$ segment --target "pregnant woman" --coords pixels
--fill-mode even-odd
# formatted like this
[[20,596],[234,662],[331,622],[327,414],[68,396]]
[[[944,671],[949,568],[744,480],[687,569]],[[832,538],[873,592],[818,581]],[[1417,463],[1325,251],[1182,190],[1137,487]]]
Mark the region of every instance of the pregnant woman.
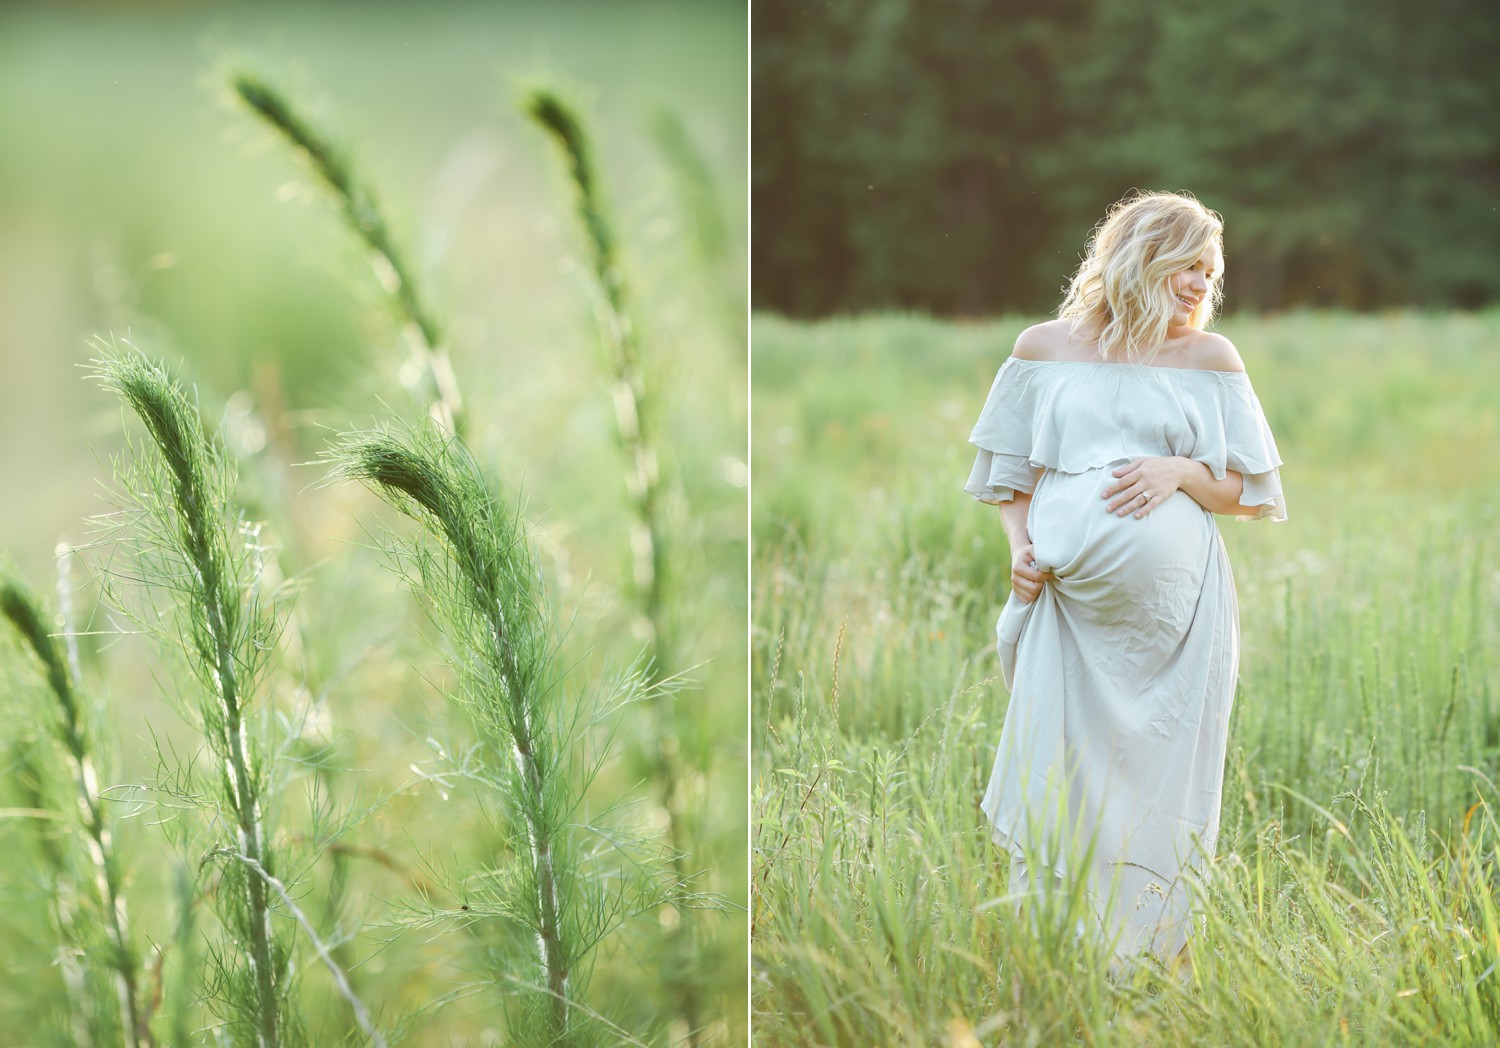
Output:
[[1279,454],[1238,353],[1227,339],[1203,330],[1215,312],[1222,279],[1222,220],[1191,197],[1151,192],[1121,200],[1097,228],[1056,320],[1027,328],[1000,369],[970,440],[980,449],[966,491],[998,506],[1012,554],[1012,592],[997,625],[998,645],[1010,700],[993,773],[982,805],[998,842],[1012,852],[1012,893],[1021,898],[1058,878],[1082,878],[1118,954],[1175,957],[1187,942],[1191,922],[1185,872],[1212,857],[1219,825],[1227,732],[1238,662],[1237,604],[1232,576],[1214,514],[1284,521]]

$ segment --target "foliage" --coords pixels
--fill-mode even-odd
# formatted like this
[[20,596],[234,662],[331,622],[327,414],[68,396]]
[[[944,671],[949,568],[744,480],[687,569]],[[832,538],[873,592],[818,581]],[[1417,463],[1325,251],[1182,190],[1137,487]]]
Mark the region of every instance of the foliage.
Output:
[[[0,10],[0,111],[18,117],[0,163],[8,203],[0,215],[1,337],[0,431],[22,454],[4,457],[0,532],[29,577],[46,579],[53,545],[95,507],[97,462],[119,452],[122,428],[108,399],[76,379],[86,331],[115,330],[173,361],[202,388],[203,416],[237,475],[235,505],[257,524],[267,592],[295,579],[296,604],[283,604],[251,709],[267,772],[274,875],[292,899],[271,892],[278,932],[295,944],[296,1003],[315,1043],[365,1043],[354,1008],[329,977],[320,942],[391,1043],[490,1043],[512,1037],[496,998],[498,964],[532,945],[518,922],[461,908],[508,887],[482,878],[526,852],[525,832],[489,792],[453,770],[482,749],[480,733],[450,696],[462,691],[419,595],[398,592],[360,530],[409,525],[357,485],[318,485],[309,466],[332,433],[406,407],[408,315],[369,274],[373,248],[345,219],[341,194],[318,172],[313,139],[331,147],[356,193],[378,198],[380,219],[463,382],[468,446],[529,493],[524,522],[554,606],[567,609],[564,709],[609,694],[642,652],[629,565],[626,471],[612,442],[611,395],[590,310],[586,246],[547,205],[571,189],[504,87],[513,72],[584,70],[597,173],[610,192],[616,236],[629,255],[634,314],[650,334],[650,381],[669,375],[657,404],[674,588],[665,605],[699,696],[657,695],[581,732],[586,765],[607,752],[573,826],[592,872],[619,884],[622,850],[582,829],[585,820],[660,841],[668,825],[650,752],[663,740],[681,741],[684,869],[704,893],[736,900],[725,912],[662,907],[593,951],[587,1001],[632,1036],[656,1043],[736,1044],[746,1038],[745,863],[746,370],[744,337],[745,11],[674,1],[647,10],[600,8],[585,19],[543,5],[380,7],[353,19],[329,4],[74,11],[20,4]],[[98,581],[109,579],[154,621],[125,549],[104,542],[68,562],[88,566],[66,642],[78,650],[79,694],[99,697],[103,810],[118,815],[126,883],[158,1040],[180,1045],[214,1037],[215,952],[228,940],[216,914],[227,855],[199,868],[223,827],[213,756],[191,722],[196,683],[187,665],[98,598]],[[6,627],[0,690],[15,727],[0,756],[1,1018],[36,1044],[107,1043],[114,988],[90,973],[56,923],[46,847],[83,860],[79,825],[59,817],[73,795],[51,733],[56,703]],[[223,64],[209,70],[204,45],[256,70],[313,137],[300,144],[220,106]],[[705,163],[684,206],[681,155],[661,156],[642,124],[667,106]],[[709,271],[698,249],[707,193],[716,195],[728,265]],[[682,1013],[678,967],[702,981],[700,1028]],[[84,866],[72,871],[74,913],[95,924]],[[408,932],[409,904],[442,914],[430,931]],[[74,1002],[98,1007],[98,1030],[81,1026]],[[220,806],[221,822],[198,819],[200,800]],[[47,120],[20,120],[45,96]]]
[[[704,348],[687,378],[714,385],[714,400],[664,402],[656,422],[683,490],[664,505],[686,542],[669,564],[676,588],[660,596],[662,621],[693,623],[681,649],[710,661],[702,679],[731,703],[678,703],[676,680],[656,685],[639,666],[620,505],[625,468],[609,467],[609,397],[575,364],[589,319],[542,250],[522,264],[548,291],[484,283],[482,299],[443,321],[487,412],[468,429],[485,454],[529,463],[550,506],[533,520],[520,503],[500,512],[483,479],[450,492],[484,518],[482,540],[506,516],[536,577],[536,625],[545,649],[528,698],[538,715],[529,749],[552,757],[534,770],[530,807],[515,806],[513,747],[462,702],[432,704],[434,694],[462,698],[477,662],[456,621],[433,615],[455,659],[434,663],[419,608],[462,596],[440,588],[393,601],[355,520],[378,530],[383,511],[350,486],[301,486],[291,466],[325,439],[322,424],[376,404],[386,325],[377,322],[345,336],[377,343],[359,356],[372,372],[336,397],[289,387],[257,357],[252,384],[229,397],[219,427],[203,425],[194,396],[139,398],[152,438],[115,459],[119,511],[103,521],[118,543],[98,542],[87,559],[137,630],[85,588],[82,625],[61,632],[112,697],[100,732],[122,755],[91,799],[148,817],[125,820],[127,838],[173,845],[143,854],[127,884],[138,935],[152,946],[144,972],[153,1035],[170,1044],[193,1043],[207,1027],[222,1041],[398,1044],[431,1037],[549,1043],[735,1043],[745,1030],[743,908],[724,901],[744,894],[743,718],[744,479],[729,481],[725,461],[743,466],[743,396],[726,413],[722,394],[742,388],[717,284],[705,278],[690,234],[712,186],[699,171],[692,211],[674,198],[666,171],[621,167],[620,241],[650,227],[649,256],[633,277],[634,308],[670,337]],[[0,832],[18,845],[4,863],[4,899],[32,907],[0,923],[0,955],[33,992],[0,992],[0,1010],[44,1043],[113,1043],[120,1025],[101,928],[81,943],[95,911],[62,767],[45,734],[15,738],[0,769]],[[235,93],[293,144],[381,270],[391,268],[396,212],[376,212],[361,172],[336,148],[318,109],[244,76]],[[259,795],[266,850],[259,859],[240,848],[242,796],[227,793],[222,738],[245,734],[246,779]],[[653,762],[614,759],[680,739],[687,770],[676,792],[692,810],[669,846],[661,777]],[[556,949],[550,973],[538,960],[544,898],[529,844],[533,826],[553,835]],[[0,666],[7,704],[32,718],[48,697],[7,645]],[[551,352],[500,369],[488,365],[504,343],[486,310],[529,329]],[[436,535],[394,540],[414,581],[449,549]],[[252,884],[268,908],[273,964],[248,962],[253,949]],[[233,682],[244,733],[225,728],[231,708],[203,707],[207,678]],[[265,970],[281,990],[278,1029],[271,1033],[251,977]],[[438,314],[412,291],[387,303],[414,332]],[[591,655],[568,653],[548,605],[562,602]],[[467,453],[399,431],[442,463],[473,470]],[[247,646],[209,664],[208,642],[221,634]],[[163,715],[157,694],[185,701],[187,726]],[[699,1012],[685,1013],[678,971],[691,974]],[[502,269],[511,246],[486,241],[484,263]],[[168,639],[167,651],[135,650],[137,631]],[[526,218],[528,205],[507,199],[484,207]],[[233,576],[216,601],[200,580]],[[312,312],[273,295],[269,311]],[[255,197],[256,224],[270,203],[264,182]],[[153,319],[128,313],[126,322],[164,334]],[[703,111],[683,109],[696,139]],[[547,316],[544,334],[526,311],[534,306]]]
[[[55,706],[48,719],[58,752],[50,761],[43,753],[47,748],[22,739],[19,757],[23,770],[19,776],[38,826],[44,876],[51,880],[51,909],[68,979],[69,1004],[76,1024],[82,1024],[92,1042],[153,1045],[141,991],[141,959],[131,933],[123,880],[124,873],[115,843],[115,822],[101,797],[95,728],[100,712],[80,693],[66,643],[53,635],[42,603],[12,571],[0,567],[0,611],[33,654]],[[52,812],[60,823],[82,833],[86,844],[76,847],[77,834],[51,836]],[[54,761],[66,769],[62,783],[52,783],[47,766]]]
[[[677,639],[669,611],[679,603],[674,599],[666,505],[672,478],[663,477],[658,450],[659,415],[648,387],[639,324],[610,214],[595,170],[592,147],[582,119],[571,104],[553,90],[541,86],[527,94],[522,108],[553,139],[566,168],[597,289],[596,314],[614,408],[615,434],[626,462],[626,487],[633,518],[628,541],[632,564],[632,593],[647,640],[647,672],[655,683],[667,682],[677,677]],[[678,879],[688,878],[689,845],[694,833],[684,806],[684,780],[702,773],[700,753],[684,753],[669,702],[672,690],[659,686],[652,712],[655,725],[640,753],[661,791],[661,806],[667,817],[666,834]],[[692,1046],[700,1044],[708,982],[698,962],[700,950],[686,914],[674,910],[663,979],[675,987]],[[681,183],[695,192],[689,197],[699,248],[710,260],[716,210],[703,199],[711,193],[700,174]],[[673,155],[680,171],[693,152],[679,126]],[[663,369],[652,368],[653,384],[663,384]]]
[[[494,960],[507,992],[520,1000],[509,1031],[516,1042],[543,1045],[592,1043],[620,1029],[580,1021],[595,1015],[581,1005],[595,947],[627,918],[664,904],[687,905],[693,901],[665,866],[653,866],[639,843],[627,844],[621,830],[594,825],[580,812],[597,763],[580,756],[601,702],[594,696],[568,709],[556,667],[552,625],[536,559],[518,513],[501,507],[458,438],[443,439],[419,428],[401,437],[384,431],[348,436],[332,452],[338,475],[364,482],[429,531],[441,545],[440,554],[421,544],[406,546],[401,557],[413,566],[419,591],[429,602],[453,648],[453,659],[463,685],[459,699],[479,727],[485,748],[458,771],[500,799],[528,842],[526,853],[509,847],[502,863],[468,878],[467,902],[459,913],[430,913],[466,924],[486,916],[503,918],[529,931],[532,957],[522,964],[505,955]],[[645,686],[638,675],[631,673],[602,705],[631,702]],[[589,857],[590,841],[612,842],[619,856]],[[535,970],[533,979],[514,975],[516,968]]]
[[425,305],[404,255],[398,248],[373,192],[357,180],[354,167],[335,147],[328,136],[296,110],[286,94],[248,71],[231,76],[231,87],[243,104],[288,140],[307,161],[334,199],[345,222],[367,247],[380,282],[406,327],[411,345],[411,363],[401,373],[413,398],[449,432],[463,435],[465,419],[461,398],[435,317]]
[[523,101],[527,114],[552,137],[564,161],[599,294],[598,319],[612,386],[616,437],[627,460],[627,487],[635,520],[630,535],[633,588],[651,639],[653,673],[668,672],[670,645],[663,603],[667,588],[667,556],[662,485],[654,431],[656,421],[648,397],[640,343],[639,323],[635,316],[617,240],[598,179],[589,138],[575,109],[554,91],[538,87]]
[[1500,101],[1500,75],[1491,61],[1500,25],[1478,0],[1446,0],[1418,14],[1397,3],[1330,0],[1290,7],[1267,0],[1222,4],[1073,0],[1037,7],[964,0],[807,4],[774,0],[757,6],[753,55],[754,305],[804,315],[878,308],[913,308],[960,315],[1052,308],[1093,224],[1131,188],[1192,191],[1226,217],[1232,309],[1315,305],[1365,309],[1404,304],[1474,307],[1500,297],[1495,257],[1500,217],[1488,204],[1500,189],[1500,139],[1483,131]]
[[215,763],[216,800],[201,802],[205,819],[218,824],[202,864],[221,863],[222,880],[214,895],[227,938],[217,949],[207,993],[234,1043],[267,1048],[303,1043],[304,1033],[294,998],[295,974],[289,945],[275,925],[270,887],[278,867],[268,823],[269,778],[256,719],[265,717],[264,709],[254,710],[257,686],[277,637],[276,593],[263,587],[264,551],[257,542],[256,528],[244,519],[234,501],[235,473],[221,445],[210,438],[181,385],[161,367],[127,344],[125,351],[110,343],[97,369],[98,377],[138,416],[151,443],[115,465],[120,494],[130,512],[109,522],[133,553],[134,574],[149,609],[139,619],[179,650],[198,687],[189,708]]

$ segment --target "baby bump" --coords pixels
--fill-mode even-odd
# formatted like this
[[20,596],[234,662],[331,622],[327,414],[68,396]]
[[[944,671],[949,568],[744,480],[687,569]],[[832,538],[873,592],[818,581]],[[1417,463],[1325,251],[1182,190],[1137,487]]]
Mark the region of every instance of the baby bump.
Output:
[[1044,472],[1033,496],[1028,524],[1039,567],[1052,572],[1059,596],[1086,600],[1095,613],[1138,619],[1146,616],[1165,622],[1192,616],[1216,528],[1210,514],[1180,490],[1160,503],[1141,520],[1130,514],[1122,518],[1108,511],[1102,493],[1116,481],[1108,465],[1080,473]]

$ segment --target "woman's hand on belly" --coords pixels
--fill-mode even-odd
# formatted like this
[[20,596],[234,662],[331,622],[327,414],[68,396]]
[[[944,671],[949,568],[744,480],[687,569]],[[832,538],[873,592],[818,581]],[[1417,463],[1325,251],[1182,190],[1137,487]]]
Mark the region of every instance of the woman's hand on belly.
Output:
[[1040,594],[1044,582],[1051,576],[1049,572],[1040,571],[1036,565],[1034,546],[1030,542],[1016,548],[1013,553],[1011,584],[1013,593],[1024,603],[1033,603]]
[[1119,479],[1103,491],[1102,498],[1108,502],[1107,511],[1121,518],[1132,512],[1137,519],[1143,518],[1181,488],[1184,480],[1183,465],[1197,465],[1191,460],[1180,457],[1147,457],[1137,459],[1114,470],[1111,474]]
[[1137,519],[1143,518],[1180,489],[1210,513],[1229,514],[1241,513],[1244,508],[1240,503],[1243,485],[1242,475],[1234,470],[1226,470],[1224,479],[1216,479],[1208,465],[1186,457],[1147,457],[1135,460],[1112,471],[1118,481],[1103,492],[1103,498],[1108,501],[1107,511],[1121,517],[1133,512]]

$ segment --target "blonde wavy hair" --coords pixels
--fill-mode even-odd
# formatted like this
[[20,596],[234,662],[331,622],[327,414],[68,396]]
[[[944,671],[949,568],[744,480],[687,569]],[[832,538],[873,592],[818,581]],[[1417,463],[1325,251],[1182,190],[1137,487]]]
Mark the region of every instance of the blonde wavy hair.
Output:
[[1211,244],[1218,248],[1219,261],[1210,280],[1208,290],[1188,320],[1190,326],[1201,329],[1209,325],[1222,298],[1222,217],[1188,194],[1155,192],[1134,194],[1116,203],[1093,231],[1083,260],[1074,276],[1057,315],[1072,322],[1073,332],[1086,328],[1091,336],[1097,334],[1101,360],[1124,358],[1133,363],[1147,362],[1162,345],[1178,303],[1168,286],[1168,277],[1192,267]]

